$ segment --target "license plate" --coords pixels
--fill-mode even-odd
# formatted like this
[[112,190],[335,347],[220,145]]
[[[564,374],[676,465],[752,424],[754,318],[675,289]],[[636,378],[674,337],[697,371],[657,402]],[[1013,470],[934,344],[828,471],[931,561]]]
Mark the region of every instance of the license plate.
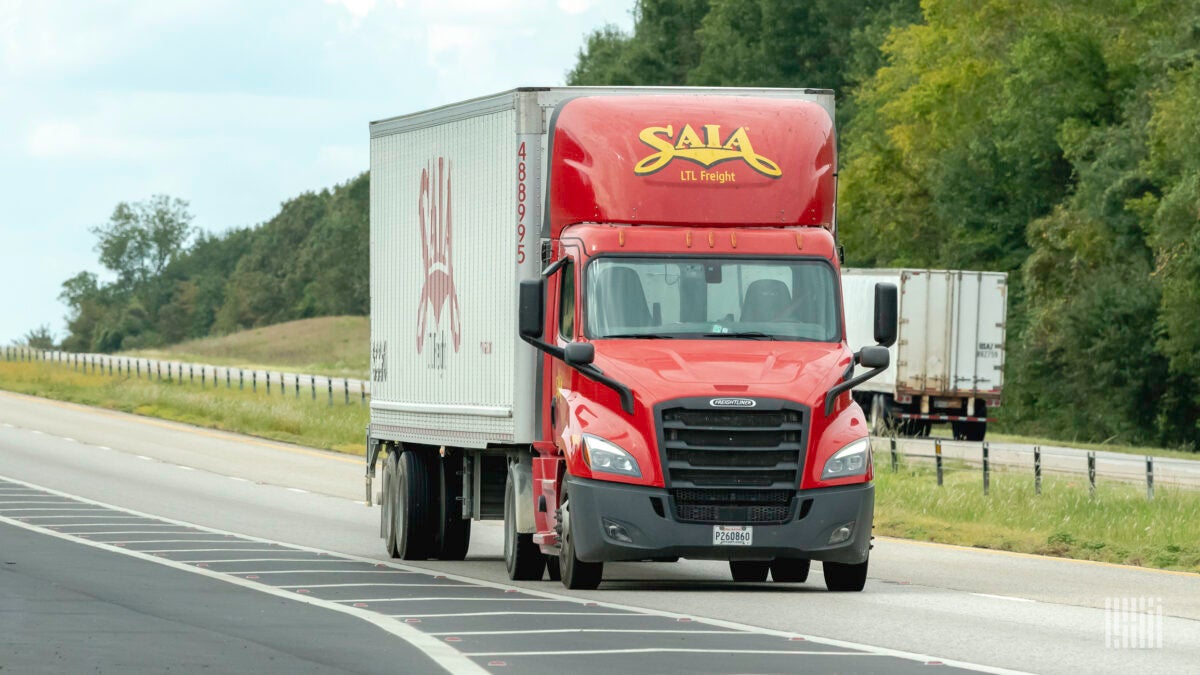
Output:
[[733,526],[713,525],[713,545],[718,546],[748,546],[752,545],[753,532],[753,526]]

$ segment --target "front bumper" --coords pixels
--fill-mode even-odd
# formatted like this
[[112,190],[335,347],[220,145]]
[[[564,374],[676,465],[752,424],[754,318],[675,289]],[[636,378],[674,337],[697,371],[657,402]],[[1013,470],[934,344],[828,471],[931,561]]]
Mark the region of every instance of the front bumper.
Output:
[[[874,488],[872,483],[848,486],[798,491],[797,500],[813,500],[805,515],[780,524],[746,523],[754,526],[752,546],[713,546],[713,524],[680,522],[675,519],[667,490],[584,479],[568,476],[566,480],[570,506],[572,535],[578,559],[588,562],[602,562],[677,557],[718,560],[765,560],[780,557],[790,557],[856,564],[868,560],[873,516]],[[833,530],[851,521],[855,523],[852,535],[846,542],[828,545]],[[622,541],[606,534],[606,524],[618,524],[632,541]],[[660,516],[653,503],[656,498],[664,507]]]

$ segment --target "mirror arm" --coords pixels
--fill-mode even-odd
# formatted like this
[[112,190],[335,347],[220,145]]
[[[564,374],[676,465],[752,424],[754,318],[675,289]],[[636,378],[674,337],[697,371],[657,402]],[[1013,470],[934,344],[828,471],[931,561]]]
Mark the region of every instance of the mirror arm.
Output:
[[887,366],[875,368],[849,380],[839,383],[829,390],[825,398],[825,416],[829,417],[832,413],[836,397],[845,392],[880,374],[886,370]]
[[[590,364],[586,366],[576,366],[568,363],[568,365],[590,379],[613,389],[620,397],[622,409],[629,415],[634,415],[634,397],[630,388],[622,383],[606,375],[597,367]],[[538,339],[521,336],[523,340],[535,348],[565,363],[565,350]]]

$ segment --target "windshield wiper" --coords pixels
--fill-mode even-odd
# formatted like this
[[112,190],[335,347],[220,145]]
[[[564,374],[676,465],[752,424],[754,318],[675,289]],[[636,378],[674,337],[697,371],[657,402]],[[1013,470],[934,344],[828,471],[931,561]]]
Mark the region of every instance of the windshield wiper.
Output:
[[756,331],[744,331],[742,332],[731,332],[709,333],[702,334],[705,337],[728,338],[754,339],[765,340],[777,340],[776,336]]
[[602,338],[631,338],[654,339],[674,339],[676,336],[657,333],[624,333],[622,334],[609,334],[597,337]]

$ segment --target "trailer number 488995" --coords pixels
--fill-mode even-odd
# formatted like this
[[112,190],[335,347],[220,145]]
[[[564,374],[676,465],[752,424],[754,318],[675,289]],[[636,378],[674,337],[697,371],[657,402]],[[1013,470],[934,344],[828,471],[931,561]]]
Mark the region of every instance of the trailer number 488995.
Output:
[[753,526],[735,526],[713,525],[713,545],[736,546],[748,546],[752,545],[753,532]]

